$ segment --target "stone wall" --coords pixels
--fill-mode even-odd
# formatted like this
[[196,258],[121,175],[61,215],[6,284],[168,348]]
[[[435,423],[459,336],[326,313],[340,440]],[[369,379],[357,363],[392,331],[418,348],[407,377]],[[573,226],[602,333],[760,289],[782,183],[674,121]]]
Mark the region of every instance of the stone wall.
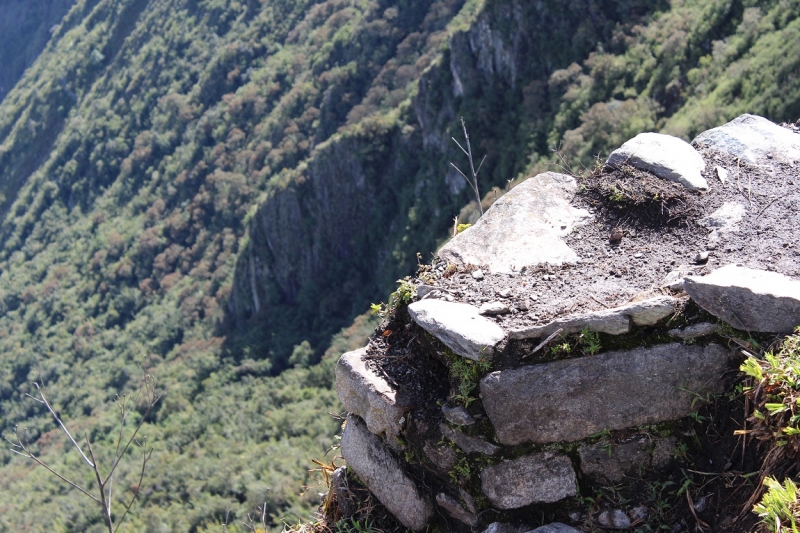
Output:
[[[691,144],[659,134],[641,134],[613,153],[603,168],[580,178],[548,172],[526,180],[497,201],[477,223],[445,244],[433,265],[423,266],[410,283],[416,291],[411,303],[394,308],[365,348],[343,355],[336,369],[336,388],[348,415],[340,449],[351,471],[404,527],[418,531],[435,522],[450,530],[531,531],[544,515],[560,520],[534,530],[568,532],[588,518],[572,508],[580,488],[660,471],[675,461],[676,432],[701,400],[723,392],[727,376],[741,358],[734,331],[788,333],[800,324],[800,173],[800,135],[791,127],[780,127],[760,117],[747,115],[700,135]],[[601,509],[588,519],[602,527],[624,529],[647,518],[648,508]]]

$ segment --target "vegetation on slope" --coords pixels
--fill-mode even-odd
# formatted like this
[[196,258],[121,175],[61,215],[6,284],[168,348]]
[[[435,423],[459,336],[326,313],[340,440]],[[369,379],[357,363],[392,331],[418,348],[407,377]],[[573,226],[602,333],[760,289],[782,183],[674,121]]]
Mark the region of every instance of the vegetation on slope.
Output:
[[13,87],[25,71],[36,59],[50,39],[50,31],[62,18],[76,0],[43,0],[35,2],[24,0],[10,0],[0,3],[0,102]]
[[[314,496],[297,496],[308,458],[325,452],[338,425],[324,415],[336,407],[330,371],[334,355],[315,366],[334,333],[389,290],[391,282],[434,248],[470,195],[458,176],[446,169],[460,154],[449,140],[464,116],[478,155],[487,154],[482,187],[500,186],[533,170],[550,169],[554,145],[573,166],[587,165],[639,131],[659,128],[687,137],[748,110],[780,121],[800,116],[797,58],[799,7],[793,2],[583,0],[569,3],[457,0],[197,1],[79,0],[53,32],[49,46],[0,106],[0,429],[24,423],[44,454],[72,473],[80,471],[41,407],[23,396],[40,370],[63,417],[104,444],[115,424],[112,397],[136,387],[142,368],[172,387],[146,428],[156,448],[134,529],[191,531],[222,522],[230,504],[235,521],[264,501],[272,518],[302,516],[314,506]],[[2,452],[0,525],[15,530],[91,531],[100,518],[45,473]],[[370,328],[363,318],[348,335],[355,345]]]

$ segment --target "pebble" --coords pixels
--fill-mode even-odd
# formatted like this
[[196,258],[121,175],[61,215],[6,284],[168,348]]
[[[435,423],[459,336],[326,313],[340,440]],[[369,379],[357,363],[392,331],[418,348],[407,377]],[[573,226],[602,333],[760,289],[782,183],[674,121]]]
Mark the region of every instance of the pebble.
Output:
[[633,257],[639,259],[637,258],[641,258],[645,255],[641,253],[635,253]]
[[709,258],[710,254],[708,251],[704,251],[697,254],[694,258],[694,262],[698,264],[701,264],[707,262]]
[[607,511],[603,511],[597,518],[597,523],[603,527],[618,529],[625,529],[630,527],[631,521],[627,514],[623,510],[618,509]]
[[476,280],[480,280],[484,279],[484,274],[482,270],[477,270],[471,273],[472,277]]
[[506,288],[497,292],[498,295],[504,298],[508,298],[511,294],[512,292],[510,288]]
[[479,310],[479,314],[486,316],[487,315],[500,315],[505,314],[510,312],[509,308],[505,304],[496,301],[492,301],[484,304],[480,306]]
[[717,176],[724,186],[726,182],[728,177],[728,173],[727,170],[720,166],[716,166],[715,168],[715,172]]
[[475,420],[467,411],[464,407],[458,406],[454,407],[442,406],[442,411],[444,416],[447,421],[455,425],[462,426],[474,424]]

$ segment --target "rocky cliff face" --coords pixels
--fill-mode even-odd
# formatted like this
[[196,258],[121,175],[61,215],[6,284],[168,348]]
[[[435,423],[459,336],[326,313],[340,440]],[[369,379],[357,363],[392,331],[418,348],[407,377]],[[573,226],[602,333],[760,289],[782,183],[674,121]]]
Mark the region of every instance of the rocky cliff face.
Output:
[[[674,526],[644,495],[635,495],[622,507],[604,508],[580,498],[610,483],[656,483],[660,472],[684,460],[680,445],[701,403],[723,392],[743,353],[735,331],[781,335],[800,327],[800,253],[797,249],[800,191],[795,165],[800,164],[800,132],[796,126],[778,126],[760,117],[746,115],[698,136],[691,145],[666,135],[646,134],[624,144],[601,169],[582,179],[548,172],[526,180],[493,205],[478,222],[443,246],[434,264],[422,266],[404,290],[409,304],[396,307],[365,348],[343,355],[337,367],[337,393],[349,413],[340,448],[350,470],[405,527],[417,530],[435,522],[451,530],[495,530],[507,521],[509,530],[576,531],[572,526],[626,529],[635,525]],[[707,523],[719,523],[723,518],[696,504],[692,512]],[[339,485],[335,493],[342,502],[349,496]]]
[[[269,323],[263,332],[299,330],[290,343],[311,335],[312,344],[319,346],[334,327],[340,327],[399,277],[413,269],[417,252],[428,258],[467,196],[460,176],[448,172],[449,162],[460,159],[450,138],[460,116],[465,116],[479,152],[488,154],[482,185],[504,184],[523,170],[530,141],[523,118],[543,117],[548,111],[546,80],[550,73],[586,56],[597,43],[609,39],[613,27],[625,19],[634,20],[653,8],[642,1],[625,4],[590,0],[571,4],[566,10],[558,2],[494,2],[473,20],[463,15],[465,28],[455,32],[420,79],[416,95],[389,118],[376,119],[361,129],[344,132],[316,149],[306,164],[286,177],[284,188],[271,191],[253,216],[247,248],[239,258],[235,285],[229,308],[234,323],[248,318]],[[569,34],[568,45],[553,47],[553,40]],[[309,333],[308,323],[319,325]]]

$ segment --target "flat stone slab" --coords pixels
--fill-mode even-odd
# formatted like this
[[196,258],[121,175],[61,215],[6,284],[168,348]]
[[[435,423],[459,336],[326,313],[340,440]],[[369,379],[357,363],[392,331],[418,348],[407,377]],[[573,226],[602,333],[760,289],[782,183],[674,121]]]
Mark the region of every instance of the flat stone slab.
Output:
[[506,461],[483,469],[480,474],[482,490],[494,507],[501,509],[515,509],[535,503],[552,503],[577,494],[576,476],[569,457],[553,452],[545,452]]
[[419,530],[425,527],[433,513],[433,506],[402,468],[398,460],[380,439],[369,431],[363,420],[356,416],[349,415],[342,435],[341,452],[350,467],[367,486],[371,493],[406,527],[413,530]]
[[366,354],[366,347],[342,355],[335,368],[335,386],[338,398],[347,411],[357,415],[366,421],[366,425],[372,433],[379,435],[383,434],[394,437],[399,436],[402,428],[400,422],[410,407],[403,405],[402,398],[398,398],[398,392],[381,376],[369,369],[364,358]]
[[745,206],[738,202],[725,202],[722,206],[709,215],[697,221],[698,225],[705,227],[722,231],[735,231],[738,224],[746,212]]
[[617,167],[626,164],[651,173],[663,179],[679,183],[690,190],[708,189],[707,181],[701,174],[705,167],[705,163],[700,154],[689,144],[678,138],[667,135],[649,132],[640,134],[625,143],[611,154],[606,162],[609,166]]
[[562,329],[562,334],[572,334],[581,332],[585,327],[591,332],[600,332],[615,335],[627,333],[631,330],[631,321],[637,325],[652,325],[675,312],[676,299],[665,295],[627,304],[614,308],[566,316],[544,325],[534,326],[509,331],[509,338],[516,339],[542,338],[555,333],[558,329]]
[[608,352],[593,356],[557,361],[490,373],[481,380],[480,387],[484,407],[495,429],[497,438],[502,444],[513,445],[529,442],[544,443],[579,440],[606,429],[621,429],[676,419],[693,412],[692,403],[698,393],[721,392],[721,376],[730,366],[731,353],[717,343],[704,347],[670,343],[647,348]]
[[460,449],[466,453],[477,453],[485,455],[494,455],[500,452],[501,448],[483,438],[470,436],[451,428],[445,424],[440,424],[440,431],[444,437],[454,442]]
[[528,533],[582,533],[581,531],[570,526],[566,525],[562,523],[550,523],[552,524],[545,525],[529,531]]
[[691,340],[706,336],[712,335],[717,333],[719,329],[718,325],[706,322],[701,322],[703,323],[694,324],[681,329],[673,329],[668,331],[668,334],[673,337],[683,340]]
[[436,497],[436,501],[439,507],[446,511],[453,518],[469,526],[475,526],[478,522],[478,518],[476,514],[469,511],[462,506],[458,500],[447,494],[443,493],[439,493]]
[[547,172],[525,180],[495,202],[485,214],[472,226],[456,236],[438,251],[439,258],[458,265],[471,265],[487,267],[491,273],[507,273],[542,264],[558,265],[578,262],[578,256],[563,240],[574,228],[591,215],[586,210],[573,207],[570,202],[577,188],[576,181],[572,177],[552,172]]
[[753,165],[766,163],[768,160],[790,164],[800,161],[800,136],[785,128],[778,126],[767,119],[756,115],[744,114],[722,126],[708,130],[700,134],[692,141],[692,145],[699,147],[707,147],[734,157]]
[[736,265],[726,265],[705,276],[692,276],[685,278],[684,289],[695,302],[711,314],[726,322],[735,328],[748,331],[786,333],[792,333],[800,323],[800,281],[779,273],[747,268]]
[[412,303],[408,307],[409,314],[418,325],[436,337],[456,354],[474,360],[492,356],[494,352],[494,347],[505,337],[505,333],[497,324],[481,315],[478,308],[467,304],[451,302],[433,299],[428,299]]
[[676,442],[674,438],[651,438],[647,435],[643,435],[619,444],[614,444],[602,441],[591,445],[585,445],[579,448],[580,470],[586,476],[600,482],[621,482],[626,475],[636,475],[644,471],[652,469],[656,470],[664,468],[668,465],[674,453]]
[[464,407],[460,406],[451,407],[444,404],[442,407],[442,413],[447,421],[455,425],[462,426],[466,426],[474,424],[475,420]]

